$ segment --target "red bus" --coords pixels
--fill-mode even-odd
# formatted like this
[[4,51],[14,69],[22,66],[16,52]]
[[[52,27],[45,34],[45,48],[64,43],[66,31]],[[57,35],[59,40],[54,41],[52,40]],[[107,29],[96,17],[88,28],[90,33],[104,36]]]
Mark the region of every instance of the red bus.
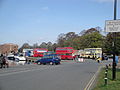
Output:
[[48,52],[48,49],[42,48],[37,48],[33,50],[33,57],[43,57],[43,54],[46,52]]
[[74,49],[71,47],[59,47],[57,48],[56,49],[56,54],[59,54],[61,57],[61,59],[73,59],[72,53],[73,55]]

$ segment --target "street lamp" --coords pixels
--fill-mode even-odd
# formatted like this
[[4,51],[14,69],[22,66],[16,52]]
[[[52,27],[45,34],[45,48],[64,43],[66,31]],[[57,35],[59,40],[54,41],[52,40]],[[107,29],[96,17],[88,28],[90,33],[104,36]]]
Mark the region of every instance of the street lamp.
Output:
[[[116,63],[115,59],[116,51],[116,32],[114,32],[113,35],[113,47],[114,51],[113,54],[113,58],[112,71],[112,79],[115,80],[116,78]],[[117,0],[114,0],[114,20],[116,20],[117,7]]]

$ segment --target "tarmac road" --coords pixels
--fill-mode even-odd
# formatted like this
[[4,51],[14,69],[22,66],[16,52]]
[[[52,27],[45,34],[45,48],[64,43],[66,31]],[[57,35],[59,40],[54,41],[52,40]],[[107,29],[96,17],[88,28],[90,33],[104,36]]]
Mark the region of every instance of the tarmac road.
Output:
[[101,64],[98,64],[96,61],[92,60],[86,60],[85,62],[81,63],[77,63],[73,61],[68,61],[64,62],[63,61],[61,65],[32,65],[18,66],[12,67],[8,69],[0,69],[0,90],[84,90],[84,89],[90,80],[97,71]]

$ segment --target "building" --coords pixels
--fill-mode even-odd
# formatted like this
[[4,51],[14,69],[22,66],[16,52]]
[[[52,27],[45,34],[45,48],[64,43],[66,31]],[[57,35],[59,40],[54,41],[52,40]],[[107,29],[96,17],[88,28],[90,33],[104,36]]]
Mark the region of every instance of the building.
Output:
[[7,54],[13,52],[17,53],[18,51],[18,45],[17,44],[7,43],[9,44],[4,44],[0,45],[0,54]]

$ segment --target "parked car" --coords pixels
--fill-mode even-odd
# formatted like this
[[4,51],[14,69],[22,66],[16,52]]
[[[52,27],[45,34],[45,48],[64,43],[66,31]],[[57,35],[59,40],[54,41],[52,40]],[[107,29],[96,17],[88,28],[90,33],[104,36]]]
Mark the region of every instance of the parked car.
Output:
[[22,55],[17,56],[19,55],[8,55],[7,58],[8,61],[11,65],[12,63],[17,64],[24,65],[26,62],[26,58]]
[[18,64],[23,65],[26,63],[26,58],[22,55],[18,55],[20,56],[15,56],[15,60]]
[[61,63],[60,62],[61,60],[57,54],[49,54],[51,55],[46,55],[40,59],[39,59],[36,61],[34,62],[40,65],[43,64],[43,65],[48,64],[55,65],[53,64],[57,65]]
[[14,55],[10,55],[6,57],[6,59],[8,63],[9,66],[12,66],[17,65],[18,61],[17,62],[14,56]]

